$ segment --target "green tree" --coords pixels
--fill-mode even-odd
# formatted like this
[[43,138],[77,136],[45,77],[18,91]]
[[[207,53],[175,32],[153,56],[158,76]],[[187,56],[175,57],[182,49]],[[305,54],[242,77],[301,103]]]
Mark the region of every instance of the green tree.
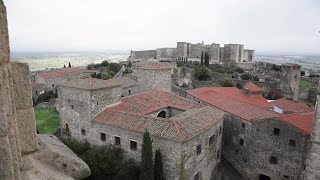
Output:
[[150,135],[148,131],[146,130],[143,136],[143,141],[141,149],[141,167],[140,180],[153,180],[154,176],[154,170],[152,150],[152,143]]
[[101,66],[106,67],[108,66],[109,62],[105,60],[103,62],[102,60]]
[[201,52],[201,65],[205,64],[204,63],[204,52]]
[[204,61],[205,66],[208,67],[209,67],[209,63],[210,57],[208,52],[205,52]]
[[239,77],[243,80],[252,80],[253,78],[253,76],[252,75],[248,73],[245,73],[243,74]]
[[128,67],[131,68],[132,66],[132,64],[129,60],[128,65]]
[[230,79],[226,79],[219,81],[219,83],[218,84],[223,87],[234,87],[234,82]]
[[66,65],[64,64],[63,68],[66,68]]
[[155,153],[155,157],[154,170],[154,180],[165,180],[164,174],[163,165],[162,155],[160,149],[157,149]]
[[203,66],[197,66],[194,70],[194,75],[196,79],[201,80],[202,80],[206,81],[209,77],[209,69]]
[[183,66],[183,62],[181,60],[177,60],[176,63],[177,67],[182,67]]
[[71,64],[70,61],[68,67],[71,67]]

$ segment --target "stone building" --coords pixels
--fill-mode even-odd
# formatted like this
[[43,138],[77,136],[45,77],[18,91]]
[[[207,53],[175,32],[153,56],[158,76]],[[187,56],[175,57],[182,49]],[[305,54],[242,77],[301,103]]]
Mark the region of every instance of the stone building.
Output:
[[294,100],[297,101],[299,97],[299,90],[301,74],[301,66],[297,64],[288,63],[286,64],[282,64],[281,67],[281,74],[282,72],[281,79],[281,88],[285,90],[286,94],[286,97],[290,97]]
[[43,85],[45,89],[45,92],[51,91],[55,92],[58,90],[57,89],[56,85],[64,81],[67,81],[75,79],[86,78],[92,76],[90,75],[97,72],[95,71],[89,70],[85,70],[78,68],[68,67],[66,68],[62,68],[56,69],[52,71],[43,73],[37,73],[34,78],[34,82]]
[[224,120],[222,156],[246,179],[254,180],[257,179],[263,180],[278,179],[292,179],[297,180],[302,179],[304,170],[306,163],[306,157],[309,147],[308,143],[313,126],[314,116],[313,110],[306,105],[301,103],[296,103],[286,99],[282,99],[271,102],[269,102],[257,93],[262,91],[251,85],[244,91],[231,87],[208,87],[200,88],[188,91],[187,98],[198,101],[203,104],[207,104],[220,109],[226,112]]
[[[191,101],[174,95],[166,91],[157,89],[136,94],[120,99],[120,94],[119,86],[110,81],[107,81],[99,87],[106,86],[105,93],[110,94],[114,94],[113,99],[97,98],[90,96],[88,92],[82,89],[81,90],[73,84],[59,87],[59,100],[63,107],[60,111],[62,133],[68,136],[81,140],[86,140],[92,144],[103,146],[104,145],[113,144],[122,148],[128,156],[140,162],[141,154],[141,146],[145,129],[151,133],[153,150],[160,149],[163,155],[164,167],[164,172],[167,179],[180,179],[180,177],[184,177],[188,179],[210,179],[212,171],[220,160],[223,118],[224,112],[220,110]],[[85,87],[82,83],[81,88]],[[97,86],[92,84],[90,87]]]
[[248,62],[253,62],[254,56],[254,50],[250,50],[244,49],[244,45],[236,44],[225,44],[224,47],[220,47],[220,44],[214,44],[205,45],[203,42],[201,43],[194,44],[186,42],[177,42],[177,48],[159,48],[155,50],[135,51],[130,52],[129,60],[136,61],[147,60],[151,59],[164,60],[169,60],[173,61],[179,58],[187,58],[190,60],[194,60],[199,61],[202,51],[203,53],[207,52],[209,54],[211,63],[216,63],[221,62],[228,65],[237,63]]
[[32,97],[30,77],[30,72],[27,64],[19,63],[10,63],[10,55],[9,40],[7,22],[6,9],[2,0],[0,0],[0,110],[0,180],[12,180],[51,179],[79,179],[84,178],[90,175],[89,167],[53,135],[36,135],[36,124],[32,102]]

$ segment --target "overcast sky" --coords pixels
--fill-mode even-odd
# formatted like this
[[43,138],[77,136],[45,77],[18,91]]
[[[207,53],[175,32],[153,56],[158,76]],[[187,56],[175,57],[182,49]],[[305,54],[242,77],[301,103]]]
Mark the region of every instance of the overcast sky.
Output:
[[159,47],[175,47],[177,41],[185,41],[195,43],[203,41],[207,43],[239,43],[244,44],[245,48],[254,49],[259,53],[270,52],[307,53],[320,54],[320,0],[315,0],[4,0],[7,7],[9,26],[11,51],[86,51],[121,50],[132,50],[153,49]]

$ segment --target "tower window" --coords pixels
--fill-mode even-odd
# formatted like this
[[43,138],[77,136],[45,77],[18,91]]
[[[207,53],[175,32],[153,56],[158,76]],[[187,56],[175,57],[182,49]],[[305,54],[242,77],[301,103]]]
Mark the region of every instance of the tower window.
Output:
[[115,137],[115,145],[120,146],[121,144],[121,138],[116,136]]
[[86,135],[86,133],[85,129],[81,129],[81,133],[82,135]]
[[104,133],[100,133],[100,137],[101,141],[106,141],[106,134]]
[[130,149],[133,150],[137,150],[137,142],[135,141],[131,141],[130,139]]
[[271,156],[270,157],[269,163],[270,162],[272,164],[277,164],[278,160],[277,157]]
[[241,127],[242,125],[242,128],[245,128],[245,123],[242,123]]
[[280,135],[280,129],[278,128],[274,128],[273,135],[278,136]]
[[74,109],[74,105],[71,105],[71,109]]
[[202,150],[201,147],[201,145],[198,145],[196,151],[198,156],[199,155],[200,155]]
[[289,143],[290,148],[291,147],[295,147],[296,145],[296,141],[294,140],[290,140]]
[[241,146],[245,145],[244,144],[244,140],[241,138],[240,137],[239,144]]
[[99,105],[99,102],[96,102],[96,105]]

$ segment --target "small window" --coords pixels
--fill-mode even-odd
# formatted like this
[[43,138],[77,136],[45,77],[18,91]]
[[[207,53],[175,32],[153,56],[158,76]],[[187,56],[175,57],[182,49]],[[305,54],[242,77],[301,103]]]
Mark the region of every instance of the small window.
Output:
[[102,141],[106,141],[106,134],[104,133],[100,133],[101,142]]
[[194,180],[200,180],[200,172],[199,172],[194,176]]
[[198,101],[199,105],[201,102],[202,101]]
[[221,136],[222,132],[222,127],[220,127],[219,129],[219,133]]
[[38,91],[35,91],[35,94],[38,95]]
[[82,135],[86,135],[86,133],[85,129],[81,129],[81,133]]
[[214,133],[211,137],[210,135],[209,142],[209,146],[211,146],[212,145],[214,141],[214,135],[215,137]]
[[280,129],[276,128],[274,128],[273,135],[278,136],[280,135]]
[[296,141],[294,140],[290,140],[289,143],[290,148],[291,147],[295,147],[296,145]]
[[128,90],[129,95],[131,95],[131,90]]
[[121,141],[120,137],[115,136],[115,145],[120,146],[121,146]]
[[74,109],[74,105],[71,105],[71,109]]
[[52,87],[55,87],[54,83],[53,85],[52,83]]
[[99,102],[96,102],[96,105],[99,105]]
[[130,149],[133,150],[137,150],[137,142],[133,141],[130,140]]
[[289,176],[285,175],[284,174],[283,179],[289,179]]
[[241,127],[242,125],[242,128],[245,128],[245,123],[242,123]]
[[271,156],[269,162],[272,164],[277,164],[277,159],[278,161],[277,157]]
[[202,145],[198,145],[196,151],[198,156],[199,155],[201,154],[201,149],[202,151],[201,146]]
[[244,144],[244,140],[241,138],[240,137],[239,144],[241,146],[245,145]]

